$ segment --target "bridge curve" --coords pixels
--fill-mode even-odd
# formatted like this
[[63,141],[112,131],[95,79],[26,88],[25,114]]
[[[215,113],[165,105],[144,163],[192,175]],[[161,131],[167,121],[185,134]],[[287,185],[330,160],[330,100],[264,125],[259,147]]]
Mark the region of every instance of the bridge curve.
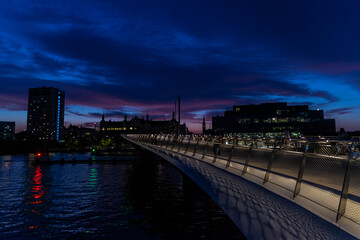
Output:
[[[125,139],[160,156],[171,163],[187,175],[206,191],[228,215],[248,239],[355,239],[360,237],[359,211],[360,203],[356,189],[360,186],[353,186],[356,182],[357,164],[353,162],[356,151],[354,142],[344,142],[343,155],[338,152],[330,153],[325,157],[323,153],[328,150],[321,149],[321,143],[317,140],[317,149],[308,141],[298,142],[296,147],[298,151],[294,151],[294,144],[284,141],[269,140],[265,143],[243,140],[230,141],[221,143],[212,138],[186,136],[158,135],[126,135]],[[316,167],[320,163],[321,169],[328,172],[327,176],[320,176]],[[342,175],[341,190],[337,189]],[[339,146],[325,142],[325,146]],[[318,172],[318,178],[310,176]],[[334,210],[336,203],[338,207]]]

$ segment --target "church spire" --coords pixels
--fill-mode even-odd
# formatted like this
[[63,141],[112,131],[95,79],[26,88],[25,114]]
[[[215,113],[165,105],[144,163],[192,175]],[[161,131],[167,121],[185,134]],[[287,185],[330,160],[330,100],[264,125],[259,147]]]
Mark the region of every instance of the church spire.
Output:
[[202,134],[205,135],[206,128],[205,117],[204,115],[203,117],[202,130]]

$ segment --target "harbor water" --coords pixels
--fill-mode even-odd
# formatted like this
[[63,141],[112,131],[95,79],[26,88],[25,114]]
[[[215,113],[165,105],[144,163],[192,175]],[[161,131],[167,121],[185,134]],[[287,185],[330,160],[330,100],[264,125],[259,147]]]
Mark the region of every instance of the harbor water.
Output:
[[96,162],[92,164],[81,163],[73,164],[67,162],[74,158],[81,159],[89,159],[90,155],[86,153],[81,154],[58,153],[49,155],[54,159],[65,159],[65,164],[47,164],[33,165],[34,155],[0,156],[0,239],[43,239],[47,238],[62,239],[201,239],[244,239],[240,231],[227,216],[205,192],[187,177],[166,161],[148,153],[136,156],[122,157],[117,157],[115,164],[110,162],[100,163],[105,157],[93,157]]

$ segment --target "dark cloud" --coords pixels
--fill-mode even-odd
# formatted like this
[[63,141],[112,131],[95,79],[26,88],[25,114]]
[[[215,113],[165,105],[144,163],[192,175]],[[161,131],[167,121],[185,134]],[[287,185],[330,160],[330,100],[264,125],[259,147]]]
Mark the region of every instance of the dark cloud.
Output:
[[316,91],[311,93],[311,96],[313,96],[325,99],[330,103],[338,101],[338,98],[329,93],[325,91]]
[[346,107],[344,108],[339,108],[327,111],[326,114],[328,116],[340,115],[345,114],[352,113],[355,109],[356,108]]
[[92,117],[99,118],[99,119],[101,118],[103,114],[107,117],[105,118],[120,118],[124,117],[127,113],[122,111],[103,111],[105,112],[101,113],[90,112],[88,115]]

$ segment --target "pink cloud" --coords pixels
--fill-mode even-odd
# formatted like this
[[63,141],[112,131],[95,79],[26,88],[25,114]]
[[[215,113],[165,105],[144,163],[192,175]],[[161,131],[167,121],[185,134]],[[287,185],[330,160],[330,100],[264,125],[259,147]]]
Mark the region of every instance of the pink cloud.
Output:
[[2,108],[13,111],[27,111],[27,97],[22,96],[24,95],[11,94],[13,95],[5,94],[1,94],[0,97],[0,108]]
[[352,63],[338,62],[335,62],[331,63],[321,63],[317,64],[309,65],[304,66],[305,69],[309,69],[309,70],[323,73],[332,74],[337,74],[348,73],[360,70],[360,62]]

